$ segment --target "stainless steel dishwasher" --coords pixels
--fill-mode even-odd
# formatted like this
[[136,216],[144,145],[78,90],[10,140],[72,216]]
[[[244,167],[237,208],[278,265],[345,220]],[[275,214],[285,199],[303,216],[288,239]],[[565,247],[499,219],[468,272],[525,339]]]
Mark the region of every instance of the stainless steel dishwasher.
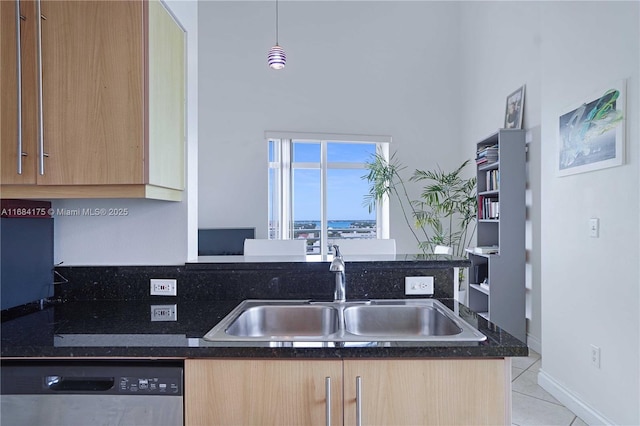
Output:
[[0,370],[1,382],[0,409],[3,425],[44,425],[48,426],[125,425],[138,426],[183,425],[183,368],[181,363],[159,362],[94,362],[81,360],[71,362],[3,361]]

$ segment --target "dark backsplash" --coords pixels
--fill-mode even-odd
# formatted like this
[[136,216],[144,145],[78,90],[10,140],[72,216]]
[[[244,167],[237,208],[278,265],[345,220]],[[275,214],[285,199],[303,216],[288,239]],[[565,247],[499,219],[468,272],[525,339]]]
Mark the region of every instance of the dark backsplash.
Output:
[[[334,274],[330,272],[328,263],[322,262],[298,263],[265,263],[188,264],[177,266],[127,266],[57,267],[56,271],[67,279],[68,283],[56,284],[54,298],[58,300],[157,300],[174,298],[165,296],[150,296],[150,278],[177,279],[177,297],[185,300],[295,299],[332,300],[334,288]],[[405,298],[404,277],[409,276],[434,276],[434,298],[453,298],[453,268],[445,262],[431,263],[427,266],[420,263],[386,262],[346,262],[347,299]]]

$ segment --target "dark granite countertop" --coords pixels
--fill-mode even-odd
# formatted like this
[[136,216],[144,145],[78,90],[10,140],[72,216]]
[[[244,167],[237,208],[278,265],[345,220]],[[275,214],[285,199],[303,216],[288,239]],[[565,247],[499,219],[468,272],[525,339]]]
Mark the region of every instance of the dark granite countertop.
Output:
[[[325,262],[257,261],[232,261],[166,266],[83,266],[56,267],[56,272],[65,279],[55,286],[55,296],[41,309],[36,303],[2,311],[0,356],[4,358],[43,357],[153,358],[230,357],[308,358],[406,357],[410,358],[447,357],[503,357],[528,356],[527,346],[500,328],[453,300],[454,268],[468,266],[469,260],[441,255],[396,256],[395,261],[375,261],[347,262],[347,299],[394,299],[413,298],[405,295],[405,276],[429,276],[434,278],[434,297],[488,337],[485,341],[476,343],[408,342],[374,342],[366,344],[337,344],[332,347],[308,347],[242,346],[236,344],[204,341],[202,337],[244,299],[263,299],[332,300],[336,279]],[[177,279],[178,297],[149,296],[149,281],[153,278]],[[176,305],[177,321],[151,321],[151,308],[156,305]]]
[[[479,343],[389,342],[376,342],[365,345],[338,347],[273,347],[231,346],[223,343],[206,341],[201,338],[241,301],[199,301],[164,298],[159,301],[138,300],[128,301],[71,301],[49,304],[40,310],[34,305],[33,312],[17,315],[13,318],[5,318],[1,326],[1,354],[2,358],[23,357],[38,357],[161,358],[186,358],[247,357],[284,358],[356,358],[405,357],[409,358],[452,357],[456,358],[475,357],[504,357],[527,356],[528,352],[526,345],[462,305],[450,299],[439,299],[448,307],[487,336],[487,340]],[[176,304],[178,321],[169,322],[151,322],[151,305]]]

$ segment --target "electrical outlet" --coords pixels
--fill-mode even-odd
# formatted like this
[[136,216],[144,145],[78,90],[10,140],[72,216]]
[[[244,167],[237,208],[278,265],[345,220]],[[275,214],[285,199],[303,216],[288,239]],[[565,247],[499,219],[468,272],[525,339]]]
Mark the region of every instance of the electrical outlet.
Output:
[[177,279],[150,279],[150,295],[175,296],[177,295]]
[[600,348],[594,345],[591,345],[591,363],[595,368],[600,369]]
[[171,305],[151,305],[151,322],[160,321],[177,321],[177,304]]
[[421,276],[417,277],[405,277],[405,295],[433,295],[434,291],[434,277],[430,276]]
[[599,219],[597,218],[591,218],[589,221],[589,234],[591,238],[598,238],[599,236]]

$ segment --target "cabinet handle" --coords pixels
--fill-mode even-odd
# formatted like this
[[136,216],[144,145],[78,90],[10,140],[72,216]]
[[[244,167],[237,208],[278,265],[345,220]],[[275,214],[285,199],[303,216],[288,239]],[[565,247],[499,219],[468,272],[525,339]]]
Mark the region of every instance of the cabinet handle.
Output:
[[356,426],[362,426],[362,380],[361,376],[357,376],[356,379]]
[[325,377],[325,402],[326,406],[325,408],[326,422],[326,426],[331,426],[331,378],[329,377]]
[[17,71],[17,145],[17,174],[22,174],[22,156],[27,156],[22,150],[23,145],[22,122],[22,80],[21,73],[22,69],[21,52],[21,20],[24,19],[21,14],[20,7],[20,0],[15,0],[16,6],[16,41],[17,59],[16,63]]
[[45,155],[44,151],[43,118],[43,91],[42,62],[42,18],[47,19],[42,16],[41,7],[41,0],[37,0],[37,14],[41,19],[38,19],[37,32],[37,60],[38,66],[37,70],[38,76],[38,133],[39,155],[39,174],[44,176],[44,159]]

